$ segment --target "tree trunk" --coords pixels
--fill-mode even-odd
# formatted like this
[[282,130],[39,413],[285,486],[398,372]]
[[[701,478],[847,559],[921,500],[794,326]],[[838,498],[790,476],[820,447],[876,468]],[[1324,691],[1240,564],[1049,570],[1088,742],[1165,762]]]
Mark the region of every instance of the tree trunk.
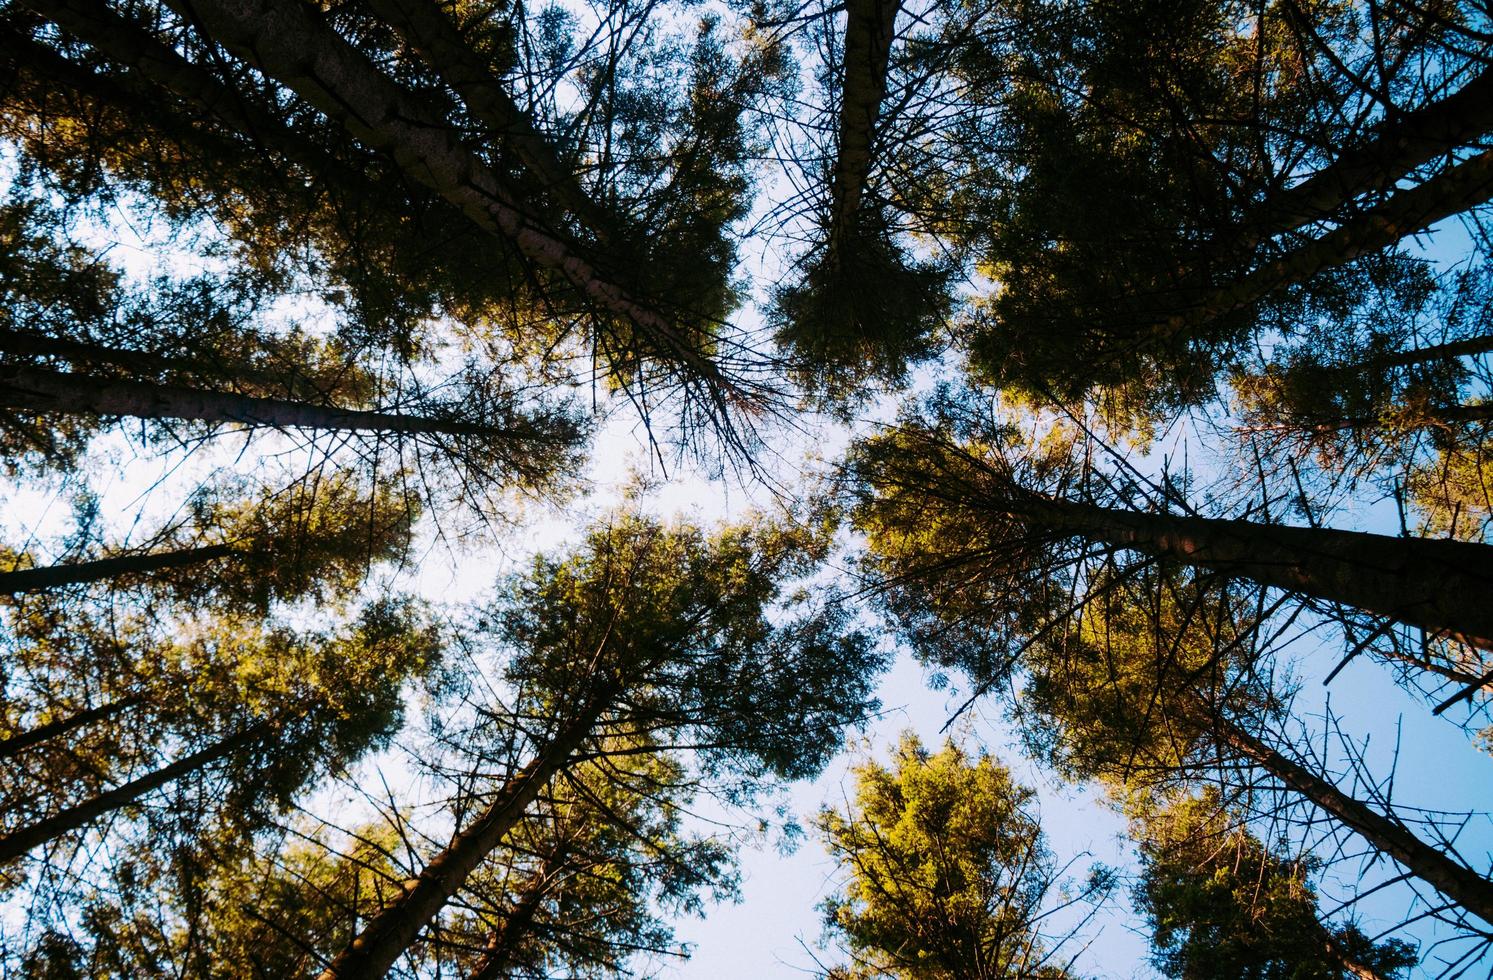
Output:
[[527,438],[518,432],[464,422],[355,410],[177,386],[115,379],[12,364],[0,364],[0,407],[41,412],[239,423],[274,427],[417,434],[437,434],[486,438]]
[[1335,935],[1324,926],[1319,923],[1321,938],[1328,955],[1342,967],[1349,975],[1357,980],[1387,980],[1381,974],[1357,960],[1345,949]]
[[0,740],[0,760],[9,759],[30,747],[112,716],[142,702],[143,695],[133,695],[100,706],[77,712],[63,719],[47,723]]
[[389,155],[403,172],[456,206],[478,227],[511,240],[522,255],[541,267],[555,271],[591,302],[628,320],[664,356],[680,360],[704,378],[720,380],[719,371],[660,309],[635,297],[612,275],[603,271],[578,243],[536,221],[493,171],[463,143],[448,121],[433,114],[415,95],[395,82],[328,26],[301,0],[167,0],[167,5],[230,51],[297,94],[372,150]]
[[[23,4],[104,54],[110,61],[155,82],[258,146],[277,151],[319,179],[353,187],[364,176],[296,133],[271,114],[262,112],[239,92],[223,84],[214,74],[193,64],[133,20],[120,15],[101,0],[27,0]],[[132,79],[110,78],[110,85],[129,87]]]
[[1003,506],[1018,519],[1075,536],[1096,540],[1369,611],[1430,630],[1455,632],[1483,649],[1493,649],[1493,546],[1441,539],[1404,538],[1353,531],[1296,527],[1133,511],[1034,496]]
[[548,854],[538,870],[523,890],[501,926],[495,930],[485,948],[481,959],[467,980],[498,980],[509,975],[518,944],[529,931],[541,903],[552,887],[551,878],[565,867],[568,857],[566,845],[562,841]]
[[550,142],[536,130],[529,117],[491,73],[482,56],[471,48],[445,11],[432,0],[369,0],[369,8],[401,35],[430,67],[458,94],[471,112],[501,138],[546,190],[603,243],[608,240],[610,220],[586,193],[573,172],[562,164]]
[[217,743],[117,788],[100,794],[87,801],[0,837],[0,862],[11,860],[68,832],[84,826],[99,816],[127,806],[146,794],[188,774],[225,758],[262,737],[270,728],[270,722],[264,721]]
[[1467,910],[1493,924],[1493,882],[1450,858],[1438,848],[1421,840],[1397,822],[1375,811],[1362,802],[1343,793],[1330,783],[1228,722],[1218,722],[1219,732],[1224,741],[1294,791],[1301,794],[1418,877]]
[[318,980],[345,980],[383,977],[419,934],[459,890],[472,872],[500,843],[552,778],[568,764],[573,753],[582,745],[611,699],[602,696],[556,734],[532,759],[509,780],[492,804],[454,838],[390,904],[373,917],[360,934],[333,960]]
[[1330,164],[1300,183],[1274,194],[1240,224],[1237,234],[1220,236],[1219,244],[1232,248],[1248,248],[1307,223],[1330,218],[1344,204],[1364,195],[1392,190],[1397,182],[1413,169],[1485,136],[1493,127],[1493,71],[1484,71],[1450,96],[1398,115],[1381,125],[1370,140],[1345,150]]
[[832,256],[854,228],[871,162],[871,147],[881,103],[885,96],[890,53],[899,6],[898,0],[848,0],[844,50],[844,58],[838,153],[831,188],[831,219],[829,249]]
[[195,548],[120,556],[97,560],[0,573],[0,595],[25,592],[98,581],[131,574],[148,574],[160,570],[182,567],[218,560],[233,555],[237,549],[229,545],[211,545]]
[[1449,360],[1466,356],[1493,352],[1493,334],[1481,336],[1408,350],[1389,353],[1371,358],[1367,365],[1378,368],[1388,367],[1411,366],[1435,360]]
[[1405,237],[1493,198],[1493,150],[1486,150],[1411,188],[1399,191],[1380,204],[1326,234],[1295,249],[1231,283],[1207,290],[1184,311],[1161,317],[1153,329],[1158,340],[1184,334],[1215,319],[1247,307],[1278,289],[1305,282],[1320,272],[1397,243]]

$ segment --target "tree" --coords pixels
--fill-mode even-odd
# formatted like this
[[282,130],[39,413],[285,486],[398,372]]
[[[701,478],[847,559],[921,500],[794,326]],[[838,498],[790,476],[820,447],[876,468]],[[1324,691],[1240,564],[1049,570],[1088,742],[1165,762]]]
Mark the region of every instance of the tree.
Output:
[[[349,477],[339,474],[320,481],[301,480],[285,488],[265,488],[246,499],[245,487],[207,488],[192,501],[188,525],[164,528],[147,548],[104,548],[103,556],[41,567],[0,572],[0,595],[104,582],[117,594],[135,583],[198,603],[210,596],[224,605],[267,611],[273,600],[288,602],[311,596],[324,603],[339,603],[351,596],[371,566],[403,557],[417,512],[412,503],[384,491],[365,495]],[[202,564],[212,568],[212,575],[203,575]],[[21,564],[24,556],[12,556],[12,563]]]
[[1182,978],[1258,977],[1389,978],[1417,965],[1413,950],[1397,939],[1375,945],[1353,925],[1331,926],[1321,922],[1310,878],[1316,863],[1312,857],[1293,858],[1269,847],[1222,804],[1216,791],[1179,799],[1145,817],[1135,835],[1140,844],[1142,871],[1135,898],[1152,926],[1155,965],[1168,976]]
[[[410,604],[392,600],[367,606],[342,632],[304,635],[226,614],[177,625],[180,638],[145,651],[146,662],[128,667],[140,680],[128,708],[93,712],[87,723],[57,725],[45,744],[51,765],[14,770],[7,781],[6,832],[0,839],[0,857],[9,862],[138,803],[143,797],[188,777],[216,787],[207,793],[207,809],[191,818],[251,833],[307,786],[350,763],[389,736],[399,723],[403,685],[431,668],[435,659],[434,633]],[[53,740],[80,730],[70,741],[103,739],[104,753],[79,753]],[[131,751],[110,750],[110,742],[123,742]]]
[[[846,945],[851,962],[830,975],[850,977],[947,978],[1068,977],[1067,968],[1057,959],[1062,939],[1054,943],[1043,922],[1052,913],[1060,878],[1036,815],[1032,791],[1016,783],[1005,766],[983,753],[974,760],[951,741],[935,754],[908,733],[896,746],[892,769],[868,761],[855,769],[856,793],[846,812],[823,809],[817,822],[823,841],[846,877],[843,887],[823,903],[827,932]],[[1097,870],[1081,896],[1087,900],[1104,893],[1106,877]]]
[[860,718],[877,658],[835,609],[807,610],[775,627],[767,618],[787,582],[807,574],[823,556],[824,541],[812,532],[762,524],[727,527],[708,537],[691,526],[670,527],[623,513],[590,534],[580,551],[560,559],[540,557],[529,574],[516,578],[485,618],[484,631],[515,651],[506,677],[521,696],[510,710],[527,725],[527,758],[514,765],[483,806],[328,966],[322,978],[385,973],[522,820],[548,784],[582,760],[609,751],[595,740],[631,739],[698,751],[705,771],[721,766],[756,778],[800,776],[814,771],[834,749],[834,732]]

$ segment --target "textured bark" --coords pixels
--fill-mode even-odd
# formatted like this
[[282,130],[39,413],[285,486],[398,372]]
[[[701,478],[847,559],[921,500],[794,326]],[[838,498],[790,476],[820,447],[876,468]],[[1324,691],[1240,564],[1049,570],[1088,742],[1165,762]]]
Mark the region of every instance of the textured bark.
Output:
[[113,716],[142,702],[144,696],[135,695],[77,712],[65,718],[50,722],[0,740],[0,760],[12,758],[26,749],[59,736]]
[[1362,802],[1343,793],[1330,783],[1237,727],[1220,722],[1220,733],[1225,742],[1268,772],[1290,789],[1304,796],[1412,873],[1470,912],[1493,924],[1493,882],[1452,859],[1438,848],[1421,840],[1399,823],[1377,812]]
[[1218,318],[1245,308],[1276,290],[1305,282],[1326,269],[1345,264],[1360,256],[1391,246],[1405,237],[1493,198],[1493,149],[1481,153],[1412,188],[1397,192],[1384,202],[1326,234],[1266,264],[1236,281],[1206,291],[1185,310],[1160,319],[1152,329],[1158,340],[1181,335]]
[[473,115],[506,145],[550,194],[600,241],[608,240],[610,220],[587,194],[572,171],[562,164],[551,143],[535,128],[527,112],[517,104],[491,72],[483,57],[468,45],[455,24],[434,0],[368,0],[369,9],[390,25],[461,98]]
[[556,874],[564,870],[568,859],[568,850],[562,841],[546,856],[540,867],[526,885],[501,925],[493,933],[484,949],[482,958],[467,980],[498,980],[509,975],[518,944],[530,930],[540,905],[553,886],[552,880]]
[[68,832],[82,827],[98,817],[131,804],[143,796],[183,776],[222,760],[264,736],[270,729],[269,722],[262,722],[235,735],[112,790],[102,793],[83,803],[0,837],[0,862],[11,860]]
[[1388,191],[1411,170],[1493,132],[1493,71],[1484,71],[1450,96],[1397,115],[1376,129],[1371,139],[1343,151],[1331,164],[1296,185],[1272,195],[1239,229],[1237,235],[1221,235],[1221,242],[1235,248],[1248,247],[1304,224],[1328,218],[1348,202],[1364,195]]
[[523,439],[534,435],[464,422],[336,408],[286,400],[69,373],[16,365],[0,365],[0,407],[38,412],[190,420],[288,428]]
[[899,6],[898,0],[848,0],[846,25],[838,152],[832,182],[830,249],[832,256],[853,229],[871,164],[871,150],[881,103],[885,96],[890,53]]
[[474,820],[404,888],[403,893],[372,918],[359,935],[332,962],[320,976],[320,980],[383,977],[424,928],[454,896],[477,866],[497,847],[552,778],[565,767],[582,744],[607,706],[607,698],[600,698],[556,734],[523,768],[513,775],[490,806]]
[[1009,506],[1015,516],[1058,531],[1095,540],[1370,611],[1428,630],[1452,632],[1487,650],[1493,647],[1493,546],[1441,539],[1405,538],[1336,529],[1308,528],[1138,512],[1035,496]]
[[160,552],[125,555],[90,561],[11,571],[0,573],[0,594],[12,594],[106,580],[125,575],[142,575],[166,569],[185,567],[217,560],[233,555],[236,549],[228,545],[210,545],[201,547]]
[[458,207],[478,227],[512,241],[520,253],[539,266],[556,272],[595,305],[627,319],[663,353],[681,360],[705,378],[719,378],[717,368],[681,336],[674,320],[634,296],[594,260],[579,243],[547,227],[530,215],[495,173],[467,148],[449,123],[389,77],[318,18],[312,8],[296,0],[166,0],[172,8],[235,54],[293,91],[372,150],[388,154],[403,172]]

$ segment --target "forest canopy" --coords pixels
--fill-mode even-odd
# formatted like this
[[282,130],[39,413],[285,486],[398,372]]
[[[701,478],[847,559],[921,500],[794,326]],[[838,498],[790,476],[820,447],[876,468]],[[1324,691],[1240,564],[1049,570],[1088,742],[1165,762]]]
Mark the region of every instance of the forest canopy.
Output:
[[817,861],[816,892],[762,948],[781,966],[836,980],[1157,976],[1304,980],[1478,976],[1493,968],[1493,450],[1493,11],[1484,0],[541,0],[0,0],[0,974],[43,977],[619,977],[761,971],[710,959],[710,920]]

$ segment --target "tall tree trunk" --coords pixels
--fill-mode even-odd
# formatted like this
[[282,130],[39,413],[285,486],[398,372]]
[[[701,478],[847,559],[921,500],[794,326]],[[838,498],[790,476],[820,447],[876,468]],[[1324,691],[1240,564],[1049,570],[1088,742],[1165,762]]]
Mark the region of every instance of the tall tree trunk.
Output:
[[847,0],[838,152],[831,187],[831,215],[829,250],[831,257],[853,231],[871,164],[871,148],[881,103],[886,93],[888,65],[900,0]]
[[1404,538],[1361,532],[1138,512],[1032,495],[997,505],[1018,519],[1074,536],[1090,539],[1363,609],[1433,631],[1450,631],[1485,649],[1493,649],[1493,546],[1443,539]]
[[[255,103],[223,83],[212,73],[193,64],[132,19],[119,14],[101,0],[24,0],[23,4],[96,49],[112,62],[153,81],[256,145],[279,152],[319,179],[354,187],[364,176],[289,128],[275,116],[259,110]],[[109,86],[128,89],[135,95],[132,77],[108,79]]]
[[1224,741],[1284,784],[1336,818],[1383,853],[1391,857],[1412,873],[1470,912],[1493,925],[1493,882],[1450,858],[1438,848],[1421,840],[1397,822],[1377,812],[1362,802],[1346,795],[1324,779],[1263,743],[1237,726],[1220,721],[1217,727]]
[[11,758],[28,748],[67,733],[113,716],[142,702],[143,695],[134,695],[77,712],[65,718],[50,722],[0,740],[0,761]]
[[222,760],[264,736],[271,728],[270,722],[264,721],[188,756],[110,791],[103,792],[87,801],[0,837],[0,862],[11,860],[70,831],[80,828],[102,815],[127,806],[147,794],[183,776]]
[[1411,170],[1485,136],[1493,127],[1493,71],[1485,70],[1452,94],[1411,111],[1399,113],[1379,126],[1370,139],[1345,149],[1329,165],[1299,183],[1273,195],[1243,221],[1235,234],[1220,236],[1219,243],[1228,248],[1247,248],[1305,224],[1332,217],[1343,205],[1362,196],[1391,190]]
[[104,580],[124,575],[143,574],[218,560],[233,555],[237,549],[229,545],[220,544],[187,549],[120,556],[90,561],[5,572],[0,572],[0,595],[12,594]]
[[437,434],[486,438],[533,438],[531,434],[451,420],[344,409],[301,402],[63,372],[14,364],[0,364],[0,407],[40,412],[239,423],[274,427],[417,434]]
[[519,943],[528,933],[542,901],[552,888],[552,877],[565,869],[569,858],[568,849],[562,840],[545,858],[540,867],[526,885],[501,925],[493,933],[477,966],[467,980],[498,980],[509,975]]
[[380,911],[320,976],[319,980],[344,980],[383,977],[424,928],[454,896],[477,866],[497,847],[552,778],[568,764],[607,707],[611,697],[600,697],[540,748],[537,754],[509,780],[492,804],[456,836],[403,890],[401,895]]
[[665,357],[677,359],[705,379],[722,380],[719,370],[660,308],[633,295],[614,274],[604,271],[577,242],[541,224],[488,166],[462,142],[449,121],[433,114],[417,97],[394,81],[322,21],[312,7],[297,0],[165,0],[170,7],[237,56],[290,89],[371,149],[388,154],[404,173],[459,208],[478,227],[513,241],[519,252],[540,267],[553,270],[597,306],[627,319]]
[[1407,350],[1388,353],[1371,358],[1366,365],[1379,368],[1410,366],[1436,360],[1449,360],[1466,356],[1493,352],[1493,334],[1480,336]]
[[433,0],[367,0],[371,10],[396,30],[461,98],[471,112],[494,132],[555,199],[603,243],[609,239],[611,220],[587,194],[573,172],[562,164],[551,143],[537,131],[527,113],[517,104],[490,71],[485,59],[469,46],[447,13]]
[[[1487,150],[1452,166],[1415,187],[1396,192],[1385,201],[1326,234],[1299,247],[1232,282],[1207,289],[1187,303],[1186,309],[1160,317],[1141,331],[1159,340],[1182,335],[1215,319],[1245,308],[1276,290],[1305,282],[1323,271],[1384,248],[1447,217],[1454,216],[1493,198],[1493,150]],[[1117,349],[1116,356],[1128,353]]]

